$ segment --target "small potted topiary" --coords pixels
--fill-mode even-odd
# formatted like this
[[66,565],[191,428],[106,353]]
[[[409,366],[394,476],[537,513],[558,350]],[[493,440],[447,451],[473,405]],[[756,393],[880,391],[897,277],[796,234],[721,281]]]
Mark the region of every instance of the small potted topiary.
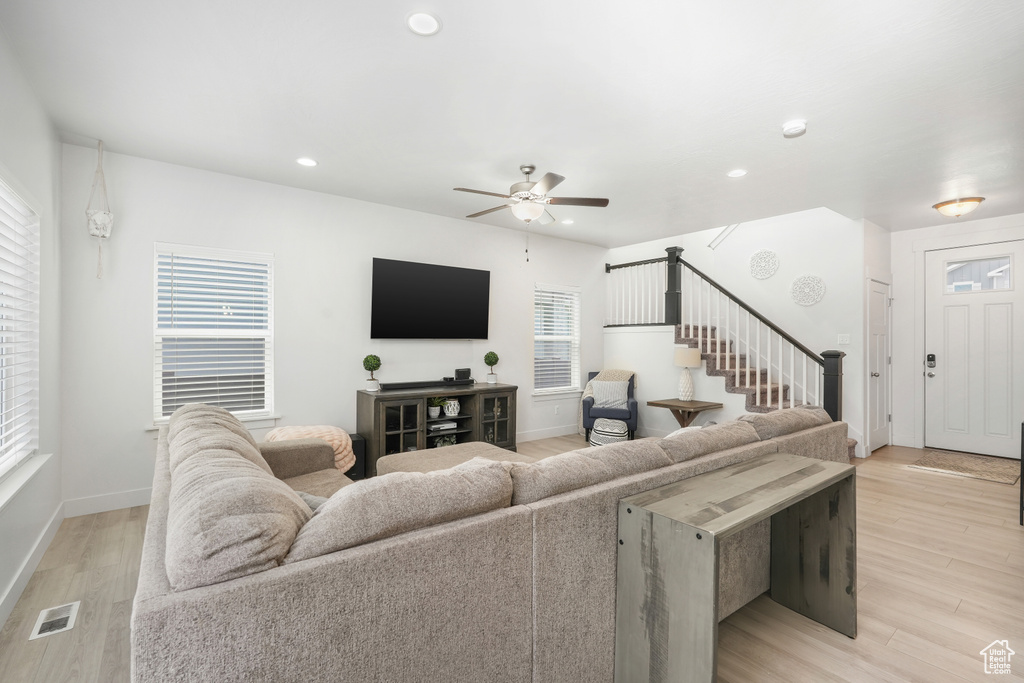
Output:
[[370,377],[367,381],[366,391],[378,391],[380,388],[379,382],[374,378],[373,373],[381,367],[382,363],[380,357],[376,355],[370,354],[363,358],[363,366],[365,370],[370,372]]
[[487,383],[497,383],[497,377],[492,368],[498,363],[499,359],[498,355],[494,351],[490,351],[485,354],[484,359],[485,364],[489,367],[490,371],[487,375]]
[[440,412],[449,399],[445,397],[432,397],[428,399],[428,417],[431,419],[436,419],[440,416]]

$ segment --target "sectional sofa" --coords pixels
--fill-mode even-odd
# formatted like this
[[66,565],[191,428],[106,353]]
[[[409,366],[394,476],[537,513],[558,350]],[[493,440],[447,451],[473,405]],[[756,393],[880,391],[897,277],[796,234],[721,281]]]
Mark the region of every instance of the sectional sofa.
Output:
[[[259,444],[226,412],[192,404],[177,412],[159,435],[152,500],[132,618],[131,651],[132,681],[294,681],[609,682],[613,679],[617,505],[618,499],[778,450],[847,463],[847,424],[831,421],[821,409],[789,409],[686,432],[667,439],[644,439],[566,453],[531,462],[504,459],[500,452],[433,454],[434,472],[396,471],[352,484],[333,470],[333,451],[315,441]],[[768,527],[762,523],[735,537],[722,551],[720,598],[723,618],[768,589]]]

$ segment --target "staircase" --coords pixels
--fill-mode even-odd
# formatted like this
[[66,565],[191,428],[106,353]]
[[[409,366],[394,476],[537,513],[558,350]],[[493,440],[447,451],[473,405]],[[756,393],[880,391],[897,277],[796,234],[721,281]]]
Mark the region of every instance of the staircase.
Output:
[[780,404],[789,407],[802,404],[790,401],[788,384],[770,383],[767,369],[756,370],[748,367],[746,353],[733,353],[733,342],[718,339],[716,326],[693,326],[680,324],[676,325],[675,343],[700,348],[707,375],[725,377],[725,390],[729,393],[746,395],[746,412],[764,413],[779,409]]
[[[682,248],[670,247],[665,258],[615,265],[605,264],[609,276],[605,327],[648,325],[675,325],[675,344],[699,348],[708,376],[723,376],[726,393],[745,394],[746,412],[762,413],[804,405],[821,406],[835,420],[842,420],[842,351],[827,351],[817,354],[682,258]],[[852,454],[855,441],[850,438]]]

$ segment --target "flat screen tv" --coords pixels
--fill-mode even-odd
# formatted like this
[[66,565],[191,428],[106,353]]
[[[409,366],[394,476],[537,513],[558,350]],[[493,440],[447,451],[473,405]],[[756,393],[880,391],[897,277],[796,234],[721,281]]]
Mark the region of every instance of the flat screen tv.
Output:
[[484,339],[488,338],[489,308],[489,271],[378,258],[374,258],[372,269],[371,332],[372,339]]

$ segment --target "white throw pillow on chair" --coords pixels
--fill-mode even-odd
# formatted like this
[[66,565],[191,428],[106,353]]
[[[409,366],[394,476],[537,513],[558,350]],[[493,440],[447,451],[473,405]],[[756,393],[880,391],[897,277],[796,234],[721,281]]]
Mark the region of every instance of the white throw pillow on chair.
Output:
[[594,408],[627,409],[628,401],[628,381],[599,381],[595,380],[590,382],[594,398]]

